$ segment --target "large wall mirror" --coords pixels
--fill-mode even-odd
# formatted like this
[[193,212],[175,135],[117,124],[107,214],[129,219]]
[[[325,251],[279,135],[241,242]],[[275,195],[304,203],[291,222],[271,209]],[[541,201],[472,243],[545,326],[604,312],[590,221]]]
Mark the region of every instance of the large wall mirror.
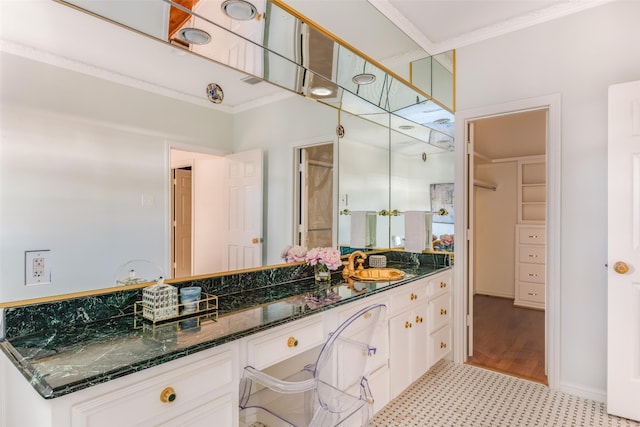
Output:
[[[337,178],[333,191],[334,243],[347,247],[402,247],[405,228],[399,216],[380,215],[382,211],[430,210],[429,184],[453,182],[452,113],[422,92],[349,49],[334,42],[277,2],[257,4],[259,19],[238,22],[220,14],[220,1],[203,2],[191,11],[186,3],[158,0],[97,2],[76,0],[73,5],[122,24],[126,29],[55,2],[79,25],[101,28],[95,39],[86,31],[84,40],[54,39],[53,44],[82,43],[87,63],[125,59],[138,73],[136,83],[126,84],[95,72],[82,72],[61,60],[51,61],[33,60],[20,43],[30,44],[30,35],[8,30],[12,24],[3,22],[3,35],[23,35],[2,50],[2,134],[0,166],[0,246],[0,303],[112,287],[133,267],[139,277],[202,275],[239,268],[244,251],[233,256],[223,235],[234,217],[227,207],[238,200],[228,171],[253,171],[250,161],[236,158],[236,154],[260,153],[263,183],[247,183],[246,191],[257,184],[260,190],[256,240],[261,252],[254,262],[260,265],[280,264],[282,248],[295,242],[295,152],[301,148],[334,144]],[[173,193],[170,184],[175,172],[190,177],[193,188],[190,267],[187,273],[174,270],[171,247]],[[176,94],[171,88],[185,87],[197,80],[195,71],[206,68],[212,80],[235,73],[223,88],[228,100],[238,93],[252,94],[256,101],[241,108],[208,105],[204,86],[202,104]],[[53,285],[25,286],[25,251],[50,249]],[[222,54],[208,49],[212,46],[186,42],[180,31],[202,25],[213,40],[224,41]],[[166,94],[144,88],[145,75],[166,74]],[[368,231],[364,241],[353,243],[352,221],[363,216]],[[368,86],[352,81],[356,74],[372,74],[376,80]],[[41,20],[35,7],[16,3],[3,11],[28,7],[33,21]],[[155,49],[173,48],[157,62],[150,59]],[[105,54],[109,42],[121,56]],[[346,130],[342,139],[335,134],[338,123]]]

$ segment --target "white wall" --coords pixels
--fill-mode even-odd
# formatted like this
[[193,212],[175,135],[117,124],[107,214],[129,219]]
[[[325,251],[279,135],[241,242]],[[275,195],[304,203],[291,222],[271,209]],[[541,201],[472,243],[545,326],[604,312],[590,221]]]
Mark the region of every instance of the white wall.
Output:
[[480,294],[511,298],[515,296],[514,282],[515,272],[515,227],[517,215],[517,162],[506,162],[492,164],[476,165],[474,178],[496,185],[496,191],[474,187],[474,202],[475,208],[474,239],[475,247],[474,258],[475,292]]
[[265,207],[263,225],[265,230],[264,241],[267,257],[264,261],[265,265],[282,263],[280,256],[282,250],[293,242],[293,219],[294,199],[293,195],[294,147],[323,142],[334,142],[336,125],[338,120],[338,111],[323,104],[295,95],[278,102],[235,114],[233,119],[234,145],[234,152],[246,151],[255,148],[263,148],[265,155],[265,184],[264,201]]
[[640,79],[640,57],[638,53],[640,2],[616,1],[580,13],[462,48],[457,51],[457,107],[459,111],[556,93],[562,96],[562,177],[561,264],[560,302],[561,354],[561,387],[604,395],[606,391],[606,293],[607,147],[607,89],[610,84]]

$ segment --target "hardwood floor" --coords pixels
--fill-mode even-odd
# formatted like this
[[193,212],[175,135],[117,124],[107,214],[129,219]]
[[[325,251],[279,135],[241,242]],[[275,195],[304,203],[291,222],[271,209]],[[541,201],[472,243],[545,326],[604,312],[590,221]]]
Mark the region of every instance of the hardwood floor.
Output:
[[482,295],[475,295],[474,300],[474,352],[473,357],[469,357],[468,363],[541,383],[547,384],[547,378],[544,371],[545,363],[545,348],[544,344],[545,332],[544,322],[545,316],[544,311],[522,308],[513,306],[513,300]]

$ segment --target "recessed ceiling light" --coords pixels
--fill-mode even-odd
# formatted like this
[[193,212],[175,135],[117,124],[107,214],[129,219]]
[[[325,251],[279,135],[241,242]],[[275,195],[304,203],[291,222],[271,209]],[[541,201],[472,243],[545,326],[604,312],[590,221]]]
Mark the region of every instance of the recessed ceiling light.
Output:
[[326,87],[322,86],[315,86],[317,87],[313,87],[310,91],[311,94],[317,96],[328,96],[332,94],[333,92],[332,90]]
[[245,0],[225,0],[221,6],[222,11],[228,16],[233,19],[240,20],[250,20],[254,18],[257,14],[257,10],[255,6],[249,2]]
[[189,44],[202,45],[206,44],[210,42],[211,38],[210,34],[203,30],[196,28],[182,28],[178,33],[180,38]]
[[409,130],[414,128],[414,126],[410,125],[401,125],[400,124],[399,129],[404,130]]
[[366,73],[360,73],[362,74],[355,75],[352,79],[353,83],[360,85],[365,85],[373,83],[376,80],[376,76],[374,74]]

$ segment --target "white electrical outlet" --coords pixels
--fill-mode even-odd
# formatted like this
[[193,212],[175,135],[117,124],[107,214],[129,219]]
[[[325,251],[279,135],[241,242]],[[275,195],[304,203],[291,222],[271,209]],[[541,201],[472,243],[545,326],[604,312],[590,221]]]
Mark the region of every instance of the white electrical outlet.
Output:
[[51,284],[51,250],[40,250],[36,251],[25,251],[25,286],[34,285]]

